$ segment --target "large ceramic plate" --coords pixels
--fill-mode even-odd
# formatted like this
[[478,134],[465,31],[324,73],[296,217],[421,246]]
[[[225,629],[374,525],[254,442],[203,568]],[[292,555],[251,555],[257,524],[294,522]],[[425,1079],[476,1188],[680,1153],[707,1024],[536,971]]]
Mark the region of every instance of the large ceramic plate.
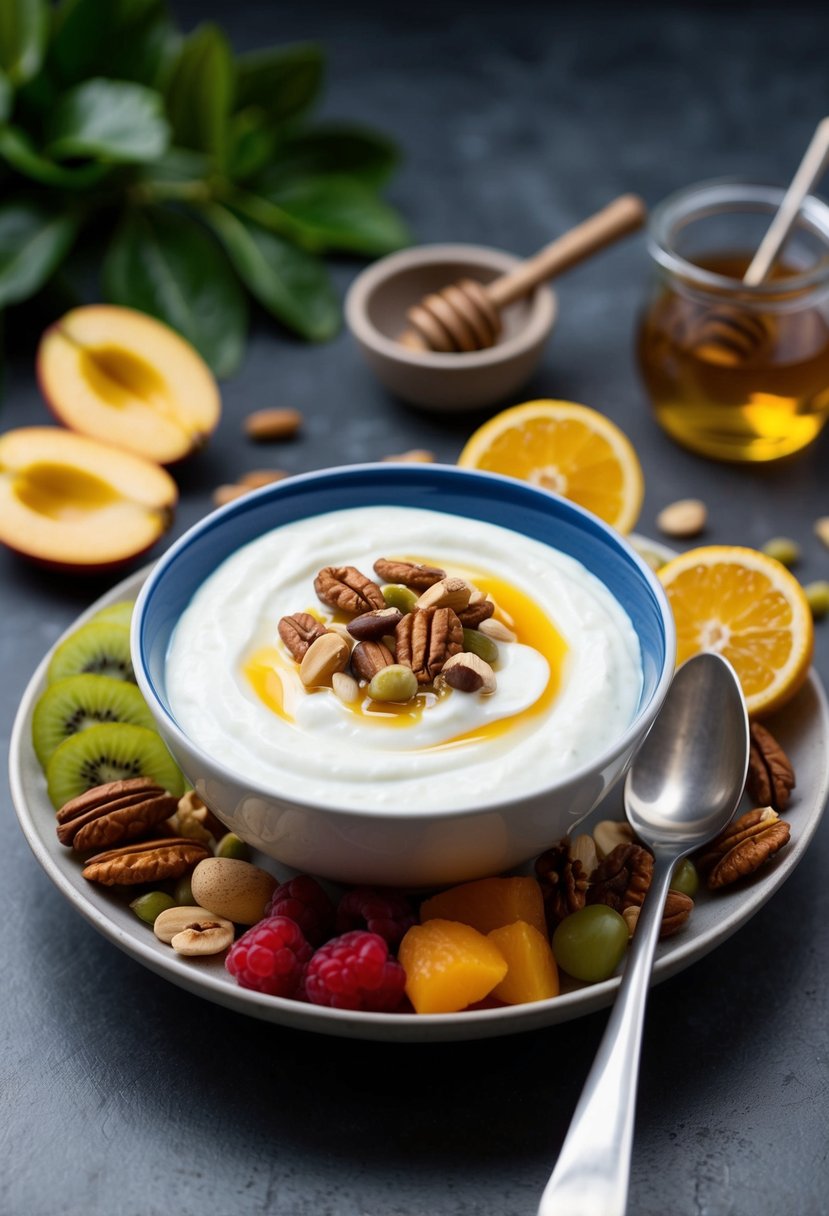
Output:
[[[43,686],[48,654],[33,676],[21,702],[12,735],[10,751],[11,788],[20,824],[38,861],[63,895],[104,936],[145,966],[200,997],[274,1023],[320,1033],[379,1040],[422,1041],[483,1038],[520,1032],[582,1016],[611,1003],[620,978],[566,992],[555,999],[531,1004],[442,1015],[380,1015],[334,1010],[257,994],[237,987],[218,959],[189,960],[178,957],[133,915],[124,899],[83,880],[76,857],[57,843],[54,812],[31,743],[32,708]],[[792,824],[792,840],[775,861],[746,884],[715,896],[702,894],[684,931],[658,946],[653,982],[667,978],[705,955],[748,921],[791,873],[803,855],[819,823],[828,792],[829,716],[825,694],[814,672],[795,700],[768,723],[793,760],[798,784],[786,817]],[[148,572],[144,570],[123,581],[72,624],[74,629],[105,604],[135,596]],[[585,824],[604,818],[622,818],[621,791],[616,790]],[[288,874],[270,861],[263,862],[282,879]]]

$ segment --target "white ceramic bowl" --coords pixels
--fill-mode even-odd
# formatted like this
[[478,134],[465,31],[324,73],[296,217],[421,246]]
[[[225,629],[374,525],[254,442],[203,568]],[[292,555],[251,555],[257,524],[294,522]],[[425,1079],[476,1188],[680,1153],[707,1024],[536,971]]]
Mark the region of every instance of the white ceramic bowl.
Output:
[[[141,592],[133,618],[132,647],[136,676],[164,739],[197,792],[228,828],[263,852],[296,869],[345,882],[423,887],[458,882],[510,869],[537,854],[584,818],[622,775],[661,706],[674,670],[675,640],[671,612],[657,579],[624,539],[593,516],[568,501],[509,478],[449,467],[381,464],[335,469],[289,479],[233,502],[196,525],[162,557]],[[644,685],[635,717],[623,734],[589,763],[527,797],[513,797],[509,789],[494,788],[481,806],[457,810],[426,811],[404,804],[392,810],[367,812],[285,796],[277,789],[258,786],[197,746],[176,721],[165,686],[165,661],[174,627],[196,590],[220,563],[243,545],[280,525],[343,508],[389,504],[419,507],[498,524],[556,548],[577,559],[606,585],[630,617],[641,646]]]

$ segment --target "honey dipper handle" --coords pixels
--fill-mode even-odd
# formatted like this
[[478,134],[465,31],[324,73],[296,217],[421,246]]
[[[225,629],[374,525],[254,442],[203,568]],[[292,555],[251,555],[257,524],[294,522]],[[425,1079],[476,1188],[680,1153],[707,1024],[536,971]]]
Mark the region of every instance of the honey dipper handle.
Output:
[[577,264],[618,239],[642,226],[647,214],[644,202],[637,195],[627,194],[619,197],[598,212],[545,247],[538,253],[511,271],[487,285],[486,290],[491,301],[498,310],[530,292],[534,287]]
[[769,273],[798,216],[804,199],[825,171],[829,157],[829,116],[819,122],[810,143],[773,220],[743,277],[743,282],[751,287],[762,283]]

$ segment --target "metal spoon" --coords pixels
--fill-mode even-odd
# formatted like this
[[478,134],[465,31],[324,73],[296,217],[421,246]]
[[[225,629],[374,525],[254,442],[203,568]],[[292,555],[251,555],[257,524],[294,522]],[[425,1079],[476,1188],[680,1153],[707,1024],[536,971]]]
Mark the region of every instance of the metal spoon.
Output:
[[539,1216],[624,1216],[627,1197],[638,1072],[645,1007],[656,942],[669,885],[677,861],[706,843],[726,826],[740,801],[747,771],[749,744],[748,720],[741,688],[731,665],[717,654],[705,653],[689,660],[678,670],[659,715],[635,759],[625,784],[625,809],[633,830],[654,853],[653,877],[636,928],[617,998],[558,1160],[539,1207]]

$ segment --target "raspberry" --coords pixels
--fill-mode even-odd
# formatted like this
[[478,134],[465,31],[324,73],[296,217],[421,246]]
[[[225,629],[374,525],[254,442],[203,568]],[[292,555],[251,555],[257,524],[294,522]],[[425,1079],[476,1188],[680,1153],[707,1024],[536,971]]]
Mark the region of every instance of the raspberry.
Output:
[[276,996],[293,998],[301,994],[307,965],[313,950],[294,921],[283,916],[274,916],[260,921],[245,932],[230,949],[226,959],[226,967],[240,986]]
[[334,926],[334,907],[327,894],[316,880],[308,875],[299,875],[279,885],[265,910],[265,916],[285,916],[297,924],[308,942],[313,946],[319,946],[332,935]]
[[388,947],[383,938],[374,933],[357,930],[333,939],[314,953],[306,973],[305,984],[307,999],[312,1003],[341,1009],[382,1012],[393,1012],[399,1007],[403,998],[406,977],[402,966],[388,955]]
[[347,892],[341,899],[337,907],[336,930],[340,935],[359,928],[380,935],[393,949],[398,945],[409,928],[417,922],[410,900],[401,892],[390,889],[359,887]]

